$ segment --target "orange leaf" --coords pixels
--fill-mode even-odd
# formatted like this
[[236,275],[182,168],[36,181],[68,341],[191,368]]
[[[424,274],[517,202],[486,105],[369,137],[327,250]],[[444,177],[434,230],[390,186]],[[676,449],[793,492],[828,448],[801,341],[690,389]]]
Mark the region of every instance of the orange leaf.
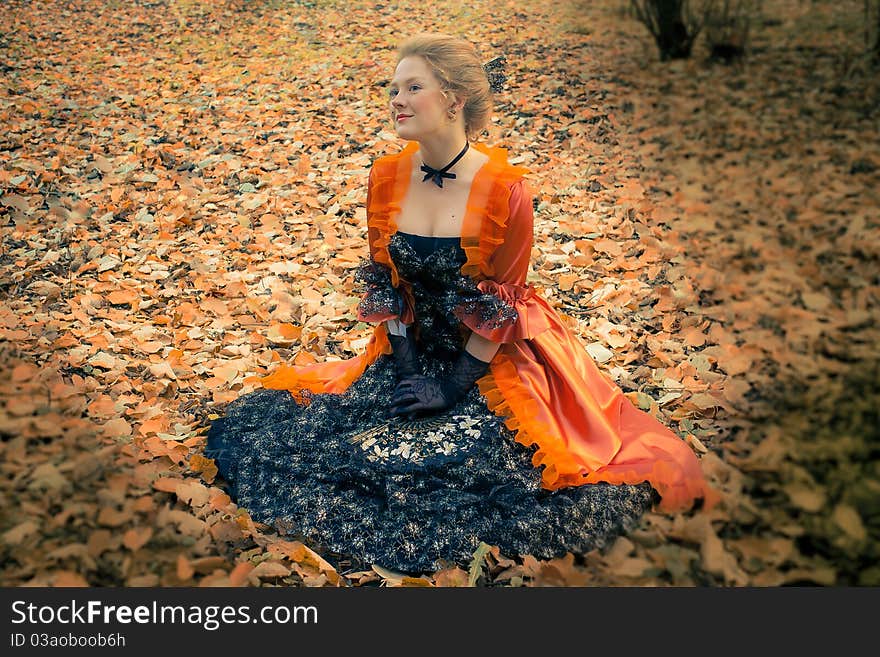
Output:
[[468,587],[468,573],[462,569],[457,567],[451,567],[434,573],[434,582],[437,587]]
[[247,583],[249,576],[256,566],[249,562],[243,562],[238,564],[237,564],[229,574],[230,586],[241,586]]
[[123,544],[132,551],[136,551],[149,541],[153,534],[153,529],[150,527],[143,527],[141,528],[134,528],[126,531],[123,537]]
[[109,417],[117,414],[115,402],[109,395],[102,395],[86,407],[91,417]]
[[707,337],[701,328],[696,327],[690,327],[682,332],[682,337],[686,345],[693,347],[699,347],[706,343]]
[[139,299],[139,294],[134,290],[116,290],[107,295],[107,300],[112,304],[131,304]]
[[12,381],[18,383],[28,381],[36,377],[40,370],[37,366],[29,363],[23,363],[15,366],[12,370]]
[[177,487],[183,479],[172,477],[160,477],[153,481],[152,485],[154,489],[164,492],[172,493],[176,493]]
[[195,571],[195,569],[185,555],[181,554],[177,557],[176,570],[178,579],[182,581],[187,581],[191,579]]
[[264,561],[257,565],[250,574],[251,578],[263,578],[286,577],[290,575],[291,571],[290,569],[280,563],[273,561]]
[[216,510],[221,510],[226,508],[231,502],[230,496],[223,492],[218,490],[210,499],[209,502],[212,508]]
[[207,458],[199,454],[193,454],[189,462],[191,470],[195,472],[201,473],[203,480],[207,483],[212,483],[218,472],[218,469],[213,459]]

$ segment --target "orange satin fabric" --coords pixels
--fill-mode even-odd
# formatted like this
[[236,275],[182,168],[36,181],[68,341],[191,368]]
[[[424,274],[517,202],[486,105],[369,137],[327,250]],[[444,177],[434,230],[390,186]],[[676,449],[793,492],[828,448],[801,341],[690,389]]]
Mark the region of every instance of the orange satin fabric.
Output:
[[283,364],[267,376],[257,379],[264,388],[289,390],[298,402],[302,403],[308,400],[301,395],[304,390],[316,393],[341,393],[360,377],[369,365],[377,360],[381,354],[391,354],[391,346],[383,323],[376,327],[363,354],[343,361],[329,361],[303,366],[291,366]]
[[[462,229],[462,246],[468,258],[461,272],[474,278],[482,291],[497,295],[515,307],[519,315],[515,324],[497,329],[480,329],[477,316],[458,315],[464,325],[488,339],[501,344],[487,374],[476,383],[492,411],[503,418],[521,444],[538,446],[532,461],[536,467],[543,466],[542,483],[546,489],[603,482],[615,484],[649,482],[661,494],[660,511],[689,509],[696,498],[703,498],[706,508],[714,505],[720,497],[705,481],[696,456],[688,445],[655,418],[635,407],[615,384],[601,372],[577,338],[533,287],[526,284],[533,238],[532,195],[523,177],[527,170],[507,163],[506,150],[473,143],[472,147],[490,157],[474,177]],[[396,229],[396,219],[409,184],[413,154],[419,146],[411,141],[400,153],[379,158],[371,168],[367,198],[368,235],[371,258],[391,269],[392,282],[402,293],[405,307],[400,319],[409,324],[413,318],[412,298],[406,281],[400,278],[386,248]],[[302,389],[314,392],[343,392],[371,363],[391,350],[383,323],[378,324],[363,354],[349,360],[295,367],[284,365],[260,381],[264,387],[290,390],[300,400]],[[393,316],[379,314],[360,319],[378,323]]]

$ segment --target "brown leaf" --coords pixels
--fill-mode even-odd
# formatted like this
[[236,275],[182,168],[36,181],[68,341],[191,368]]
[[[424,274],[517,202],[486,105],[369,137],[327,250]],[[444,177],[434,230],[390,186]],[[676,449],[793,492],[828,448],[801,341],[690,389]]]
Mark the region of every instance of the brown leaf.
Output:
[[642,557],[629,557],[614,566],[611,570],[615,575],[626,577],[634,578],[643,576],[653,565],[650,561]]
[[112,304],[118,305],[125,304],[131,304],[139,300],[140,296],[136,290],[130,289],[125,290],[115,290],[109,294],[108,293],[107,300]]
[[195,570],[189,560],[183,554],[179,554],[177,558],[176,567],[176,574],[178,579],[182,582],[188,581],[193,577]]
[[210,573],[218,569],[223,569],[229,564],[225,558],[214,555],[189,560],[190,564],[197,573],[202,574]]
[[57,491],[70,490],[71,484],[58,467],[50,463],[45,463],[37,466],[30,475],[30,482],[27,489],[34,490]]
[[257,579],[281,577],[287,577],[292,573],[291,569],[276,561],[264,561],[260,563],[250,572],[250,579]]
[[575,565],[573,554],[569,553],[562,557],[541,563],[540,569],[533,577],[532,586],[576,587],[588,585],[591,579],[589,572],[583,568]]
[[90,585],[86,579],[80,574],[75,572],[63,570],[64,571],[56,571],[50,575],[50,586],[57,587],[89,587]]
[[271,552],[283,554],[292,561],[298,564],[313,568],[325,575],[331,584],[336,585],[340,583],[340,577],[333,566],[310,548],[298,541],[286,542],[288,541],[278,541],[269,546],[269,551]]
[[865,541],[868,537],[868,533],[860,516],[854,508],[845,504],[838,504],[835,507],[831,517],[835,524],[849,537],[857,541]]
[[207,529],[206,523],[202,520],[184,511],[175,509],[167,510],[166,516],[170,521],[176,524],[179,531],[183,534],[199,538]]
[[152,482],[153,488],[159,491],[171,493],[176,493],[178,485],[182,484],[182,479],[175,477],[159,477]]
[[439,587],[468,587],[468,573],[459,567],[453,566],[436,572],[433,577],[435,585]]
[[132,513],[130,508],[126,507],[120,510],[109,506],[103,506],[98,513],[97,522],[101,525],[112,527],[118,527],[132,520]]
[[218,472],[218,469],[213,459],[207,458],[199,454],[193,454],[190,458],[189,462],[190,468],[193,472],[201,473],[203,480],[207,483],[212,483]]
[[801,483],[791,483],[782,488],[788,496],[792,504],[801,509],[808,512],[818,512],[824,507],[827,497],[823,488],[818,486],[811,486]]
[[432,587],[435,585],[426,577],[420,577],[404,576],[401,581],[401,586],[406,587]]
[[239,587],[245,585],[248,581],[250,575],[255,568],[254,564],[247,562],[242,562],[237,564],[229,574],[229,581],[231,586]]
[[133,528],[125,532],[122,539],[123,545],[133,551],[137,551],[149,541],[153,534],[153,529],[150,527],[141,527],[139,528]]
[[11,546],[19,545],[30,536],[34,535],[40,530],[40,526],[33,520],[27,520],[6,531],[2,535],[3,542]]
[[119,539],[114,537],[114,534],[108,530],[102,529],[97,529],[90,533],[87,544],[87,548],[90,555],[95,558],[99,557],[102,553],[109,549],[114,548],[119,544]]
[[175,489],[178,499],[196,509],[201,507],[208,503],[210,495],[209,490],[202,483],[192,479],[188,479],[180,482]]
[[383,580],[383,585],[393,587],[397,587],[402,585],[404,578],[408,576],[404,573],[397,572],[383,567],[373,563],[371,567]]

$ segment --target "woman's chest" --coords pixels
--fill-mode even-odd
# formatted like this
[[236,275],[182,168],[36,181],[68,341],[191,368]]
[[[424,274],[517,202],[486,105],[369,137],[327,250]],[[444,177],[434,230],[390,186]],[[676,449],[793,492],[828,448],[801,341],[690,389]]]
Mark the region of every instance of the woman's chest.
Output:
[[468,200],[472,180],[464,180],[446,181],[443,188],[438,187],[429,181],[425,182],[419,177],[410,181],[408,192],[402,202],[396,223],[399,231],[418,235],[440,237],[459,237],[468,208]]

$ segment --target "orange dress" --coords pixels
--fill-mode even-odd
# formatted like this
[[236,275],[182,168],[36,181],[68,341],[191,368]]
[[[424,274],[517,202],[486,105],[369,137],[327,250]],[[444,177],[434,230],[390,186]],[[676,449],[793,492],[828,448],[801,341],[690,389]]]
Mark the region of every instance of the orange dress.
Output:
[[[542,469],[542,486],[550,490],[593,483],[632,484],[648,481],[660,496],[659,511],[687,510],[700,497],[708,509],[720,498],[704,479],[697,456],[687,444],[653,416],[635,407],[616,384],[600,371],[579,340],[533,287],[526,283],[533,237],[533,198],[523,177],[527,170],[507,163],[506,149],[471,144],[489,158],[474,177],[462,226],[461,245],[468,257],[460,272],[477,281],[480,291],[495,294],[517,310],[515,320],[497,328],[484,328],[478,317],[461,314],[458,318],[464,325],[500,346],[487,374],[476,383],[488,406],[514,432],[517,441],[527,446],[537,445],[532,464]],[[398,317],[406,323],[412,322],[412,304],[407,281],[400,278],[388,251],[389,240],[397,229],[395,221],[408,188],[416,142],[410,142],[398,153],[376,159],[370,173],[367,206],[370,255],[375,262],[390,268],[392,282],[405,301],[401,313],[359,313],[359,319],[377,324],[364,352],[354,358],[299,367],[283,365],[259,381],[264,388],[288,390],[299,400],[304,389],[314,393],[341,393],[383,354],[392,353],[383,320]]]

